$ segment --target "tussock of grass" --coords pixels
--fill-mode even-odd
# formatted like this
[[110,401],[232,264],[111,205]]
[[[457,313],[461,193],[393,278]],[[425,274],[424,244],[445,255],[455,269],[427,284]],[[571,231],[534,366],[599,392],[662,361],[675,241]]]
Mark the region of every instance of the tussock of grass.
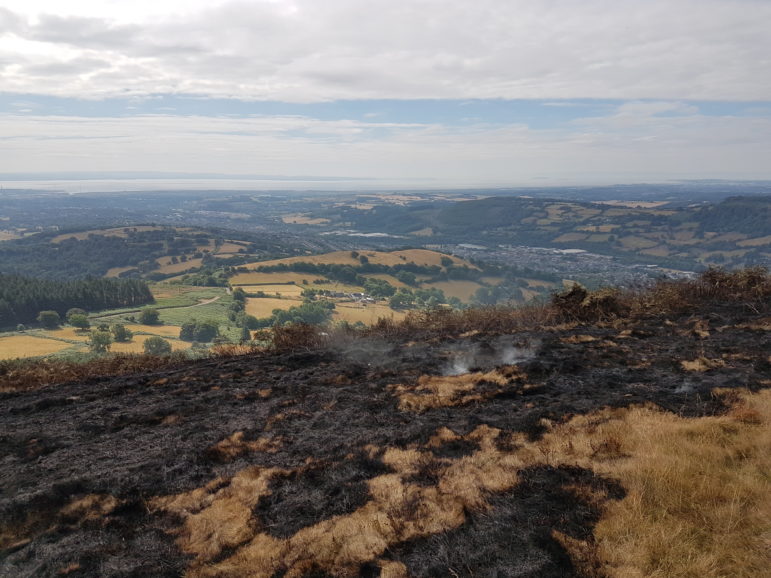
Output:
[[280,440],[271,439],[262,437],[252,441],[248,441],[244,439],[244,432],[239,431],[222,440],[207,450],[207,455],[211,458],[217,461],[226,462],[231,461],[237,457],[250,452],[256,452],[275,453],[281,446]]
[[[436,376],[424,375],[419,378],[416,386],[396,385],[391,387],[399,400],[399,409],[419,413],[433,408],[463,405],[498,395],[506,389],[523,384],[526,377],[516,366],[506,366],[487,372],[477,372],[451,376]],[[484,390],[476,390],[480,383],[496,387],[489,387]]]

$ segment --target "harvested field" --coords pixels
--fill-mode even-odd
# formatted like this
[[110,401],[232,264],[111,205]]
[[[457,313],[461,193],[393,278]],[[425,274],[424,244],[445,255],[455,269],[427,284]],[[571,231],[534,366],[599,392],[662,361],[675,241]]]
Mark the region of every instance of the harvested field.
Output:
[[756,247],[760,246],[771,245],[771,235],[768,236],[753,238],[740,241],[736,243],[737,246],[742,247]]
[[323,218],[314,218],[308,215],[298,214],[288,214],[281,217],[283,223],[288,224],[316,225],[320,225],[330,223],[329,219]]
[[[299,299],[305,286],[300,286],[292,284],[268,284],[264,285],[241,286],[246,293],[255,293],[261,291],[268,295],[274,295],[278,293],[281,297],[286,297]],[[309,285],[308,287],[313,287]]]
[[[144,349],[144,343],[151,335],[134,335],[132,341],[123,343],[115,342],[111,345],[110,351],[114,353],[141,353]],[[178,351],[190,349],[191,343],[174,339],[167,339],[171,346],[173,351]],[[177,329],[175,337],[178,337],[179,333],[179,328],[175,328]],[[168,335],[164,337],[169,337]]]
[[180,262],[175,264],[171,263],[165,264],[158,267],[157,271],[164,274],[182,273],[191,269],[201,267],[202,263],[202,259],[189,259],[184,262]]
[[362,322],[366,325],[370,325],[376,322],[380,318],[385,318],[399,320],[405,317],[405,313],[393,310],[386,305],[378,304],[370,304],[366,306],[355,304],[348,304],[338,303],[333,314],[333,321],[346,321],[350,323]]
[[[358,253],[367,257],[371,263],[392,266],[407,263],[413,263],[423,266],[441,266],[442,257],[450,258],[456,266],[467,266],[471,268],[476,268],[463,259],[424,249],[409,249],[411,250],[396,251],[387,253],[375,251],[363,251]],[[359,258],[352,256],[350,251],[338,251],[319,255],[312,255],[250,263],[244,266],[254,268],[262,266],[270,266],[284,263],[288,264],[301,262],[325,264],[360,265]]]
[[52,239],[51,242],[58,243],[66,239],[71,239],[84,240],[90,235],[95,235],[119,237],[124,238],[129,236],[127,230],[139,232],[158,230],[162,230],[164,227],[156,226],[132,226],[130,227],[119,227],[104,229],[98,229],[74,233],[68,233],[57,236]]
[[230,279],[231,284],[235,286],[248,285],[274,284],[295,283],[301,285],[304,279],[310,283],[319,276],[304,273],[286,272],[265,273],[258,272],[250,272],[246,273],[238,273]]
[[259,318],[271,317],[273,309],[288,309],[293,306],[298,306],[302,304],[302,300],[298,299],[263,298],[248,298],[246,304],[246,313]]
[[0,359],[12,359],[47,355],[60,352],[73,346],[65,342],[39,337],[15,335],[17,336],[0,337]]
[[769,471],[771,432],[770,288],[753,273],[734,278],[712,272],[713,284],[663,285],[629,303],[632,313],[607,317],[605,321],[567,322],[553,312],[508,314],[486,310],[412,317],[410,326],[383,325],[369,332],[328,334],[320,346],[289,342],[285,350],[193,361],[167,369],[100,377],[0,394],[0,446],[4,466],[0,511],[0,576],[171,576],[210,577],[273,576],[476,576],[561,577],[582,576],[762,576],[768,567]]
[[422,285],[426,288],[434,288],[442,290],[447,297],[455,297],[467,302],[482,285],[473,281],[456,280],[454,281],[443,281]]
[[73,327],[64,326],[54,330],[45,330],[41,333],[48,337],[70,341],[76,341],[83,342],[87,341],[90,335],[90,331],[83,331]]
[[151,325],[129,324],[125,326],[135,333],[145,333],[151,335],[155,335],[163,337],[179,337],[180,326],[170,325]]

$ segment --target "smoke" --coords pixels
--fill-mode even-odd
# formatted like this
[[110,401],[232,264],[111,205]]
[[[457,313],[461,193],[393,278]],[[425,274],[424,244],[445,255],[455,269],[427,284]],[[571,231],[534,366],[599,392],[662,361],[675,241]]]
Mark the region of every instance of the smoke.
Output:
[[535,356],[539,343],[515,343],[513,338],[509,336],[502,336],[492,341],[477,342],[470,344],[459,344],[449,352],[450,358],[442,371],[444,375],[457,375],[468,373],[473,370],[488,370],[500,365],[509,365],[528,360]]

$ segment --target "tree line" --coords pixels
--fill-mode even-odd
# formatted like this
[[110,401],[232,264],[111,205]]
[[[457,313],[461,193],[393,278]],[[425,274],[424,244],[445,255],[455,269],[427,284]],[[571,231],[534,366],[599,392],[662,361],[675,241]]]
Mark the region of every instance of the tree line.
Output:
[[0,274],[0,327],[35,321],[40,311],[47,310],[55,311],[64,316],[65,312],[73,308],[81,308],[89,311],[112,308],[138,306],[153,302],[153,296],[145,281],[138,279],[121,279],[89,278],[72,281],[57,281],[13,275]]

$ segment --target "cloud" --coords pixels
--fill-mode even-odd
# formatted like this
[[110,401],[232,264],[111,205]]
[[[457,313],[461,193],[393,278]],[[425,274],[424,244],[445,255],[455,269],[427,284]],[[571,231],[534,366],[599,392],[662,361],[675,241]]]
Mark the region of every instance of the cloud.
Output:
[[416,183],[433,178],[457,185],[520,185],[542,175],[580,182],[595,179],[624,181],[675,178],[771,178],[767,160],[771,154],[771,117],[705,116],[685,105],[661,103],[648,108],[620,103],[606,115],[567,122],[555,128],[534,129],[520,123],[450,126],[438,123],[390,123],[361,120],[323,120],[302,116],[256,116],[241,118],[196,116],[148,115],[121,118],[0,115],[0,172],[68,171],[154,171],[337,176],[391,179]]
[[[0,73],[0,82],[6,91],[75,96],[171,92],[227,97],[301,102],[382,98],[453,98],[564,99],[583,98],[715,100],[767,100],[771,90],[771,37],[767,33],[771,3],[759,0],[557,0],[549,2],[481,0],[471,3],[464,0],[295,0],[180,3],[141,2],[132,11],[125,2],[87,3],[93,16],[75,12],[62,3],[34,2],[29,7],[14,1],[0,11],[6,41],[0,44],[0,58],[10,57],[21,65]],[[85,79],[75,71],[70,79],[48,84],[40,68],[59,61],[63,48],[71,59],[110,59],[112,71]]]

